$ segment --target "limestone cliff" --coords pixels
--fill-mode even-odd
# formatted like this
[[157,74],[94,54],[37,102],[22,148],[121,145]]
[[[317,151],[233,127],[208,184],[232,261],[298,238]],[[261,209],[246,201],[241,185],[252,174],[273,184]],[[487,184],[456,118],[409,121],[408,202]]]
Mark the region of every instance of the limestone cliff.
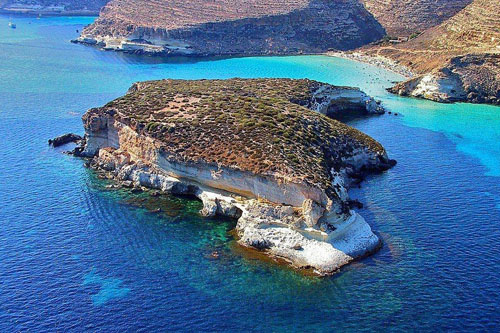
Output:
[[76,151],[79,155],[93,157],[91,166],[106,171],[110,178],[131,181],[136,185],[159,189],[169,193],[192,194],[204,202],[203,215],[210,216],[219,214],[238,218],[237,229],[240,244],[262,250],[272,256],[283,258],[296,267],[313,269],[320,274],[330,274],[349,262],[376,249],[380,241],[365,221],[349,207],[347,189],[351,181],[367,173],[385,170],[393,165],[382,146],[367,135],[323,115],[344,112],[352,107],[370,112],[380,112],[376,103],[357,89],[338,87],[307,80],[271,79],[190,81],[168,80],[137,83],[124,96],[101,107],[89,110],[83,118],[86,135],[84,146]]
[[358,0],[277,0],[272,2],[261,0],[222,0],[218,1],[196,0],[192,1],[170,0],[113,0],[105,6],[96,22],[84,29],[78,41],[83,43],[96,44],[107,49],[138,53],[213,56],[316,53],[320,53],[332,48],[343,50],[355,48],[380,39],[385,33],[382,27]]

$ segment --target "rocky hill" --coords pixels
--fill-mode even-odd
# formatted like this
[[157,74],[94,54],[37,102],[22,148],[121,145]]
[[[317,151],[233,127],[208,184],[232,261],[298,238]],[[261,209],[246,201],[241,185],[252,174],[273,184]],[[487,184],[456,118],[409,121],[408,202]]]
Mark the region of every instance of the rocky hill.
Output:
[[368,54],[388,57],[410,68],[420,76],[397,86],[392,90],[401,94],[422,97],[440,101],[466,101],[496,104],[500,103],[500,66],[499,62],[500,44],[500,2],[496,0],[475,0],[470,5],[442,24],[428,30],[417,38],[401,44],[379,46],[365,50]]
[[363,109],[371,113],[371,99],[357,89],[333,86],[309,80],[267,79],[241,80],[243,79],[190,81],[168,80],[137,83],[123,96],[101,107],[89,110],[83,118],[86,133],[84,146],[75,151],[79,155],[93,157],[91,165],[113,179],[172,193],[196,195],[204,203],[202,214],[209,216],[219,214],[238,218],[237,229],[241,244],[263,250],[270,255],[286,259],[297,267],[312,268],[320,274],[329,274],[355,258],[374,250],[379,242],[362,217],[350,209],[347,188],[352,179],[362,177],[365,173],[384,170],[393,165],[382,146],[370,137],[344,124],[320,114],[345,112],[352,108]]
[[109,49],[140,53],[174,54],[187,55],[244,55],[317,53],[326,51],[331,48],[343,50],[355,48],[382,38],[385,33],[382,27],[358,0],[277,0],[272,2],[261,0],[223,0],[219,1],[199,0],[190,1],[174,0],[112,0],[102,11],[95,23],[84,29],[79,41],[84,43],[97,44]]
[[414,33],[422,32],[443,22],[454,15],[466,6],[472,2],[472,0],[362,0],[366,7],[384,27],[388,35],[393,36],[408,36]]

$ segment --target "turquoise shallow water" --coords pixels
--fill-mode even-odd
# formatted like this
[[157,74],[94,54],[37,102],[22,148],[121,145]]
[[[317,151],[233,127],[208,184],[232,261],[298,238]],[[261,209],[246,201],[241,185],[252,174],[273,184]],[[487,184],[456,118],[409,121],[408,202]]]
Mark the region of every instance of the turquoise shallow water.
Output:
[[[197,60],[176,59],[169,61],[104,52],[67,42],[92,18],[15,18],[16,30],[7,28],[8,17],[0,16],[0,163],[3,167],[0,189],[0,331],[76,331],[91,330],[272,331],[475,330],[498,330],[500,321],[497,309],[500,303],[500,232],[498,226],[500,219],[500,108],[465,104],[446,105],[388,95],[384,90],[398,75],[348,60],[317,56]],[[82,161],[47,147],[46,139],[69,131],[82,133],[80,117],[86,110],[123,94],[133,81],[164,78],[224,78],[233,77],[306,77],[335,84],[358,86],[379,99],[398,116],[388,115],[350,122],[380,141],[399,163],[394,169],[369,179],[351,194],[366,204],[360,212],[384,240],[384,246],[376,255],[349,266],[333,278],[321,279],[302,276],[294,271],[248,257],[236,246],[229,231],[235,222],[219,219],[203,220],[197,213],[201,203],[183,198],[165,197],[160,199],[166,215],[151,214],[148,196],[104,189],[106,184],[82,166]],[[222,256],[213,260],[209,254],[216,249]]]

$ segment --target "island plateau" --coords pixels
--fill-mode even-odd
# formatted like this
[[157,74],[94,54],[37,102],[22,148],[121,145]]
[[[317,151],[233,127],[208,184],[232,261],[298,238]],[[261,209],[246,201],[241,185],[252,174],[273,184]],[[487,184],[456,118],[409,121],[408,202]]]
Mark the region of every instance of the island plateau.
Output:
[[91,158],[89,165],[111,179],[133,186],[151,188],[169,193],[195,196],[203,202],[202,216],[224,215],[237,219],[236,231],[240,245],[260,250],[272,257],[284,259],[294,267],[312,270],[320,275],[331,274],[346,264],[377,249],[380,241],[363,218],[352,209],[347,190],[352,182],[359,181],[368,173],[384,171],[394,165],[381,145],[370,137],[330,117],[347,112],[382,113],[383,109],[371,98],[357,88],[339,87],[305,79],[231,79],[227,80],[166,80],[135,83],[125,95],[101,107],[90,109],[83,117],[85,135],[83,144],[75,149],[75,155]]

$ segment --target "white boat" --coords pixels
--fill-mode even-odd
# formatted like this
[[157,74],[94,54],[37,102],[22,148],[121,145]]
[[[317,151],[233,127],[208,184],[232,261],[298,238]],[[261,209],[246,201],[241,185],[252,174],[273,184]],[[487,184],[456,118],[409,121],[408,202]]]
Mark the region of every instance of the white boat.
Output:
[[9,22],[8,25],[10,28],[15,29],[16,28],[16,24],[15,24],[11,22]]

